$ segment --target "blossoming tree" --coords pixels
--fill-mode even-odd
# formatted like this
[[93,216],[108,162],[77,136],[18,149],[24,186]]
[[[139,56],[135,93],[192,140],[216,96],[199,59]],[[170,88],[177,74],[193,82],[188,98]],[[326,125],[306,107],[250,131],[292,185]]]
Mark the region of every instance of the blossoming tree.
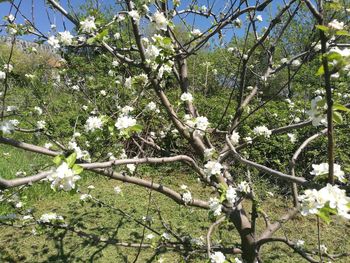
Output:
[[[82,172],[86,170],[112,179],[137,185],[160,193],[181,205],[206,209],[214,222],[208,232],[206,242],[202,246],[210,262],[262,262],[260,251],[263,245],[273,242],[282,242],[309,262],[319,262],[314,254],[302,248],[302,241],[295,242],[277,234],[284,224],[300,213],[304,216],[316,215],[320,219],[328,221],[335,216],[350,218],[350,199],[343,188],[347,180],[341,164],[335,162],[335,130],[349,110],[343,100],[335,100],[334,89],[339,79],[348,77],[350,68],[349,35],[347,17],[350,8],[343,4],[290,0],[282,5],[267,18],[268,7],[276,7],[275,1],[211,1],[199,8],[196,1],[185,3],[178,1],[118,1],[115,16],[108,21],[95,11],[79,16],[54,0],[47,0],[52,11],[61,14],[74,26],[74,30],[57,32],[55,24],[48,35],[42,33],[33,20],[25,17],[25,25],[15,22],[21,14],[21,6],[11,2],[14,14],[9,14],[5,26],[14,43],[19,35],[32,34],[63,54],[88,48],[109,56],[110,64],[105,63],[106,73],[113,81],[108,90],[102,88],[92,95],[85,80],[69,79],[69,63],[66,64],[65,83],[80,101],[85,121],[75,123],[69,131],[71,139],[62,142],[50,130],[55,128],[39,105],[33,110],[40,117],[29,130],[7,113],[20,111],[7,103],[12,75],[12,52],[0,71],[1,99],[0,143],[52,157],[55,164],[37,174],[9,180],[0,177],[0,187],[4,189],[31,185],[46,179],[54,190],[70,191],[76,189]],[[304,65],[320,58],[319,69],[316,73],[321,80],[320,93],[312,99],[304,120],[293,120],[288,126],[270,127],[269,123],[261,123],[247,131],[242,130],[243,122],[252,117],[272,99],[263,98],[267,85],[288,70],[288,78],[273,95],[278,95],[291,85],[296,72]],[[223,95],[220,102],[228,106],[216,124],[209,120],[205,111],[200,111],[197,102],[197,91],[190,80],[188,62],[212,41],[220,42],[235,64],[229,99]],[[259,171],[287,184],[292,189],[290,197],[294,204],[274,221],[259,207],[254,185],[248,172],[243,180],[238,180],[235,170],[237,166]],[[199,200],[186,185],[178,192],[170,185],[163,185],[137,177],[135,173],[137,165],[157,164],[166,165],[177,161],[191,168],[198,178],[198,183],[216,194],[206,200]],[[286,133],[290,141],[298,146],[290,155],[290,166],[280,171],[256,162],[244,154],[244,150],[259,142]],[[275,59],[275,52],[295,18],[302,10],[310,15],[310,40],[303,52],[293,53],[293,49],[288,49],[280,62]],[[297,172],[295,168],[300,155],[312,142],[326,135],[328,140],[328,162],[312,164],[311,177]],[[240,246],[232,248],[211,246],[211,233],[225,220],[232,222],[241,240]],[[44,147],[15,139],[14,134],[22,132],[33,132],[50,141]],[[314,125],[314,134],[301,142],[292,131]],[[44,215],[37,221],[41,224],[56,224],[64,220],[61,216],[52,213]],[[243,39],[245,44],[241,50],[222,36]],[[223,81],[216,71],[209,72],[210,64],[206,64],[206,77]],[[257,217],[264,219],[265,229],[256,229]],[[319,259],[331,256],[319,245]],[[163,141],[179,141],[181,145],[164,146]],[[183,241],[182,249],[197,250],[194,244],[189,246]],[[225,130],[220,127],[223,118],[230,118]],[[176,31],[178,24],[183,26],[185,38]],[[118,172],[118,167],[127,165],[128,174]],[[89,193],[82,193],[81,200],[94,199]],[[230,116],[227,108],[234,103],[236,111]],[[112,144],[108,153],[96,150]],[[249,106],[257,101],[259,105],[252,111]],[[247,203],[252,205],[250,215],[246,209]],[[87,149],[93,142],[96,152]],[[260,63],[256,63],[257,52],[261,58]]]

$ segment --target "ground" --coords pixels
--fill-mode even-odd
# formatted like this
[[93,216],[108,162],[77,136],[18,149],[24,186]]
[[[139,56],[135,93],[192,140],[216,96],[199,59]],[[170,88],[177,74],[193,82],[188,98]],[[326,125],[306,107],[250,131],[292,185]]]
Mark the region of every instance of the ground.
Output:
[[[111,239],[123,242],[138,243],[141,239],[144,227],[136,223],[134,219],[144,222],[142,218],[148,214],[152,221],[151,226],[161,234],[166,231],[161,222],[156,209],[160,209],[163,220],[173,231],[196,238],[205,237],[210,224],[207,211],[195,208],[181,207],[173,201],[155,192],[150,192],[137,186],[123,183],[92,174],[84,173],[78,183],[80,191],[86,194],[88,185],[94,185],[95,189],[91,190],[91,194],[103,203],[99,205],[94,202],[81,203],[79,193],[54,192],[50,188],[48,183],[41,183],[22,191],[20,195],[24,205],[22,212],[33,207],[35,216],[39,218],[43,213],[54,212],[64,217],[65,223],[91,235],[99,236],[102,241],[82,236],[67,230],[55,230],[51,228],[38,228],[34,225],[23,227],[19,221],[15,222],[16,227],[4,225],[3,217],[13,212],[12,208],[4,204],[0,204],[0,262],[134,262],[138,252],[138,248],[132,248],[120,247],[113,244],[107,244],[102,240]],[[150,168],[138,167],[138,176],[159,182],[178,190],[182,184],[187,184],[194,197],[208,200],[211,193],[210,188],[203,189],[196,180],[195,176],[179,167],[154,167]],[[5,146],[0,147],[0,174],[10,179],[19,170],[26,170],[28,174],[44,164],[50,164],[51,159]],[[305,247],[314,250],[317,246],[317,226],[315,218],[305,218],[299,215],[285,225],[276,235],[281,236],[285,235],[292,240],[301,239],[305,241]],[[334,254],[349,250],[350,246],[349,232],[349,223],[344,221],[336,221],[328,225],[321,223],[321,243],[326,245],[330,253]],[[300,256],[294,253],[285,245],[277,243],[263,248],[262,257],[265,262],[304,262]],[[162,259],[166,262],[185,262],[180,254],[171,250],[160,250],[155,253],[153,249],[142,249],[138,258],[137,262],[157,262]],[[273,219],[283,212],[289,203],[285,197],[278,197],[274,192],[274,196],[270,196],[262,203],[262,207]],[[239,240],[233,226],[225,222],[215,233],[212,239],[214,244],[237,244]],[[187,262],[206,262],[205,253],[188,258]],[[117,194],[113,191],[115,186],[120,186],[123,194]],[[344,257],[336,262],[349,262]],[[263,226],[263,221],[258,219],[259,226]],[[154,241],[160,239],[159,235],[155,235]],[[150,230],[145,230],[145,235],[150,234]],[[250,203],[243,204],[249,209]],[[144,243],[151,243],[147,239]]]

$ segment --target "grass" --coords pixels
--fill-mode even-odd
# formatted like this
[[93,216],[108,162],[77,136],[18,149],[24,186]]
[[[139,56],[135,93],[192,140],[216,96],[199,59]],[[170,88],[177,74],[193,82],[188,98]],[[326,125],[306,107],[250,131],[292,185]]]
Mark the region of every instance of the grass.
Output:
[[[76,193],[56,192],[52,191],[47,183],[36,184],[19,192],[17,197],[24,202],[23,212],[31,208],[34,216],[38,218],[43,214],[51,211],[63,216],[67,224],[90,234],[96,235],[105,239],[115,239],[121,241],[139,243],[142,237],[143,227],[119,211],[125,212],[133,218],[142,221],[142,217],[148,214],[152,220],[151,227],[161,233],[166,231],[158,217],[157,208],[161,209],[164,222],[174,231],[184,236],[190,236],[194,238],[205,237],[210,223],[207,212],[199,209],[180,206],[162,195],[130,184],[126,184],[88,173],[84,173],[79,185],[81,192],[87,192],[88,185],[94,185],[95,189],[91,191],[92,195],[110,206],[100,205],[93,202],[81,203],[79,199],[80,195]],[[14,227],[0,224],[0,262],[133,262],[138,252],[138,248],[130,248],[120,247],[80,236],[70,231],[50,228],[39,228],[35,225],[23,226],[21,220],[17,220]],[[138,174],[148,179],[152,179],[179,190],[182,184],[188,185],[194,196],[205,200],[209,199],[210,189],[200,187],[194,176],[177,166],[163,168],[157,167],[148,168],[140,167]],[[0,174],[6,178],[13,178],[16,171],[25,169],[28,174],[36,171],[40,165],[49,165],[51,159],[4,146],[0,150]],[[317,245],[317,230],[315,218],[305,218],[298,216],[279,231],[280,236],[286,235],[292,240],[301,239],[305,240],[306,248],[315,249]],[[349,233],[349,223],[344,221],[336,221],[328,225],[322,223],[321,239],[331,253],[337,253],[350,250],[350,240],[346,237]],[[262,254],[264,262],[305,262],[284,245],[276,243],[264,247]],[[166,262],[184,262],[182,255],[177,252],[169,250],[160,250],[155,253],[153,249],[146,249],[141,251],[137,262],[157,262],[162,258]],[[224,223],[214,234],[212,239],[214,244],[236,244],[240,241],[231,223]],[[289,203],[281,197],[270,197],[263,203],[262,208],[270,215],[272,219],[284,212]],[[15,211],[10,205],[2,203],[0,207],[0,215],[6,215]],[[188,258],[187,262],[206,262],[205,253]],[[123,190],[121,195],[115,194],[113,188],[118,185]],[[263,226],[263,221],[259,218],[257,226]],[[336,262],[349,262],[344,257]],[[155,235],[154,240],[159,240],[159,236]],[[152,233],[146,229],[145,235]],[[248,210],[250,204],[244,203]]]

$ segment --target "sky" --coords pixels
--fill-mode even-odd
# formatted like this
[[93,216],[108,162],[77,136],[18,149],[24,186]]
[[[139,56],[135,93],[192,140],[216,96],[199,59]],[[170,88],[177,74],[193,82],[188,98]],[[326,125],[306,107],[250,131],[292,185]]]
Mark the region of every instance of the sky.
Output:
[[[53,12],[52,10],[45,5],[45,0],[14,0],[15,4],[17,5],[21,2],[20,9],[23,15],[32,20],[32,3],[34,3],[34,20],[36,25],[45,35],[49,34],[51,22],[52,23],[56,24],[58,32],[66,30],[70,30],[73,28],[73,24],[68,20],[58,13]],[[260,29],[267,25],[266,18],[271,14],[275,13],[279,4],[282,3],[282,0],[274,0],[270,7],[265,11],[260,13],[265,20],[259,24]],[[6,1],[4,2],[0,1],[0,11],[1,25],[4,23],[2,19],[3,17],[9,15],[11,12],[14,16],[17,9],[11,8],[11,4]],[[211,24],[207,19],[197,17],[195,23],[195,27],[203,31]],[[79,6],[85,3],[85,0],[72,0],[70,1],[75,11]],[[98,0],[99,4],[104,5],[114,5],[117,0]],[[231,39],[233,34],[232,30],[224,32],[226,39]],[[201,6],[214,1],[203,0],[199,0],[197,5]],[[221,0],[216,0],[217,8],[222,8],[225,1]],[[60,2],[62,6],[68,9],[68,0],[61,0]],[[179,9],[185,6],[192,1],[189,0],[183,0]],[[24,19],[18,13],[16,21],[18,23],[23,23]],[[236,33],[239,37],[244,33],[243,30],[236,29]],[[21,38],[30,40],[34,38],[31,36],[26,36]],[[190,16],[189,23],[193,22],[193,17]],[[0,31],[0,35],[4,35],[4,30]],[[243,16],[241,20],[246,19]],[[48,12],[49,14],[50,20],[48,17]],[[1,26],[0,30],[4,28]]]

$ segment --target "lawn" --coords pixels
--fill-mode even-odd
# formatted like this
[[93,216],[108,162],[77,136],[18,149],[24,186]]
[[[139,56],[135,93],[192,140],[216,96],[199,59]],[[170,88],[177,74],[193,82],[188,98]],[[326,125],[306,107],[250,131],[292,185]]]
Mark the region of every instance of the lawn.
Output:
[[[21,214],[30,209],[37,220],[43,213],[54,212],[64,217],[65,229],[38,226],[34,223],[25,224],[17,212],[18,220],[13,220],[13,227],[3,224],[10,222],[3,219],[16,210],[4,202],[0,205],[0,258],[1,262],[134,262],[137,256],[137,262],[197,262],[206,262],[205,253],[197,253],[184,259],[184,255],[173,249],[160,248],[155,251],[149,248],[141,249],[139,254],[139,247],[125,247],[115,244],[122,242],[139,244],[144,235],[143,243],[156,245],[164,232],[174,233],[175,236],[187,237],[199,239],[205,237],[210,224],[207,211],[199,209],[180,206],[173,201],[156,192],[152,192],[137,186],[123,183],[85,172],[79,182],[79,192],[90,193],[95,199],[88,202],[80,202],[80,193],[53,192],[46,181],[21,190],[15,189],[13,193],[19,192],[12,197],[16,202],[16,195],[23,203]],[[192,174],[176,166],[160,167],[143,167],[138,168],[137,175],[167,185],[171,185],[178,191],[183,183],[188,186],[195,197],[207,200],[211,193],[210,188],[202,188]],[[29,174],[35,171],[39,165],[50,165],[51,159],[15,149],[2,146],[0,152],[0,173],[6,178],[14,177],[15,173],[22,169]],[[317,248],[317,230],[316,219],[298,216],[283,227],[276,235],[287,235],[291,240],[304,239],[306,249]],[[329,252],[334,254],[350,250],[349,231],[349,223],[344,221],[336,221],[328,225],[322,223],[321,242],[327,246]],[[284,245],[276,244],[264,247],[262,254],[263,262],[304,262],[301,258]],[[236,245],[239,240],[233,226],[225,221],[211,238],[214,245],[225,244]],[[269,196],[262,208],[273,218],[283,212],[288,203],[281,197]],[[123,192],[116,194],[114,190],[114,186],[119,186]],[[145,237],[152,232],[154,239],[149,240]],[[155,232],[146,228],[137,221],[151,227]],[[344,257],[336,262],[349,262]],[[176,237],[171,236],[171,241],[176,243]],[[345,233],[343,223],[348,225]],[[87,190],[91,184],[95,189]],[[258,224],[264,224],[260,218]],[[248,209],[251,204],[245,203]]]

